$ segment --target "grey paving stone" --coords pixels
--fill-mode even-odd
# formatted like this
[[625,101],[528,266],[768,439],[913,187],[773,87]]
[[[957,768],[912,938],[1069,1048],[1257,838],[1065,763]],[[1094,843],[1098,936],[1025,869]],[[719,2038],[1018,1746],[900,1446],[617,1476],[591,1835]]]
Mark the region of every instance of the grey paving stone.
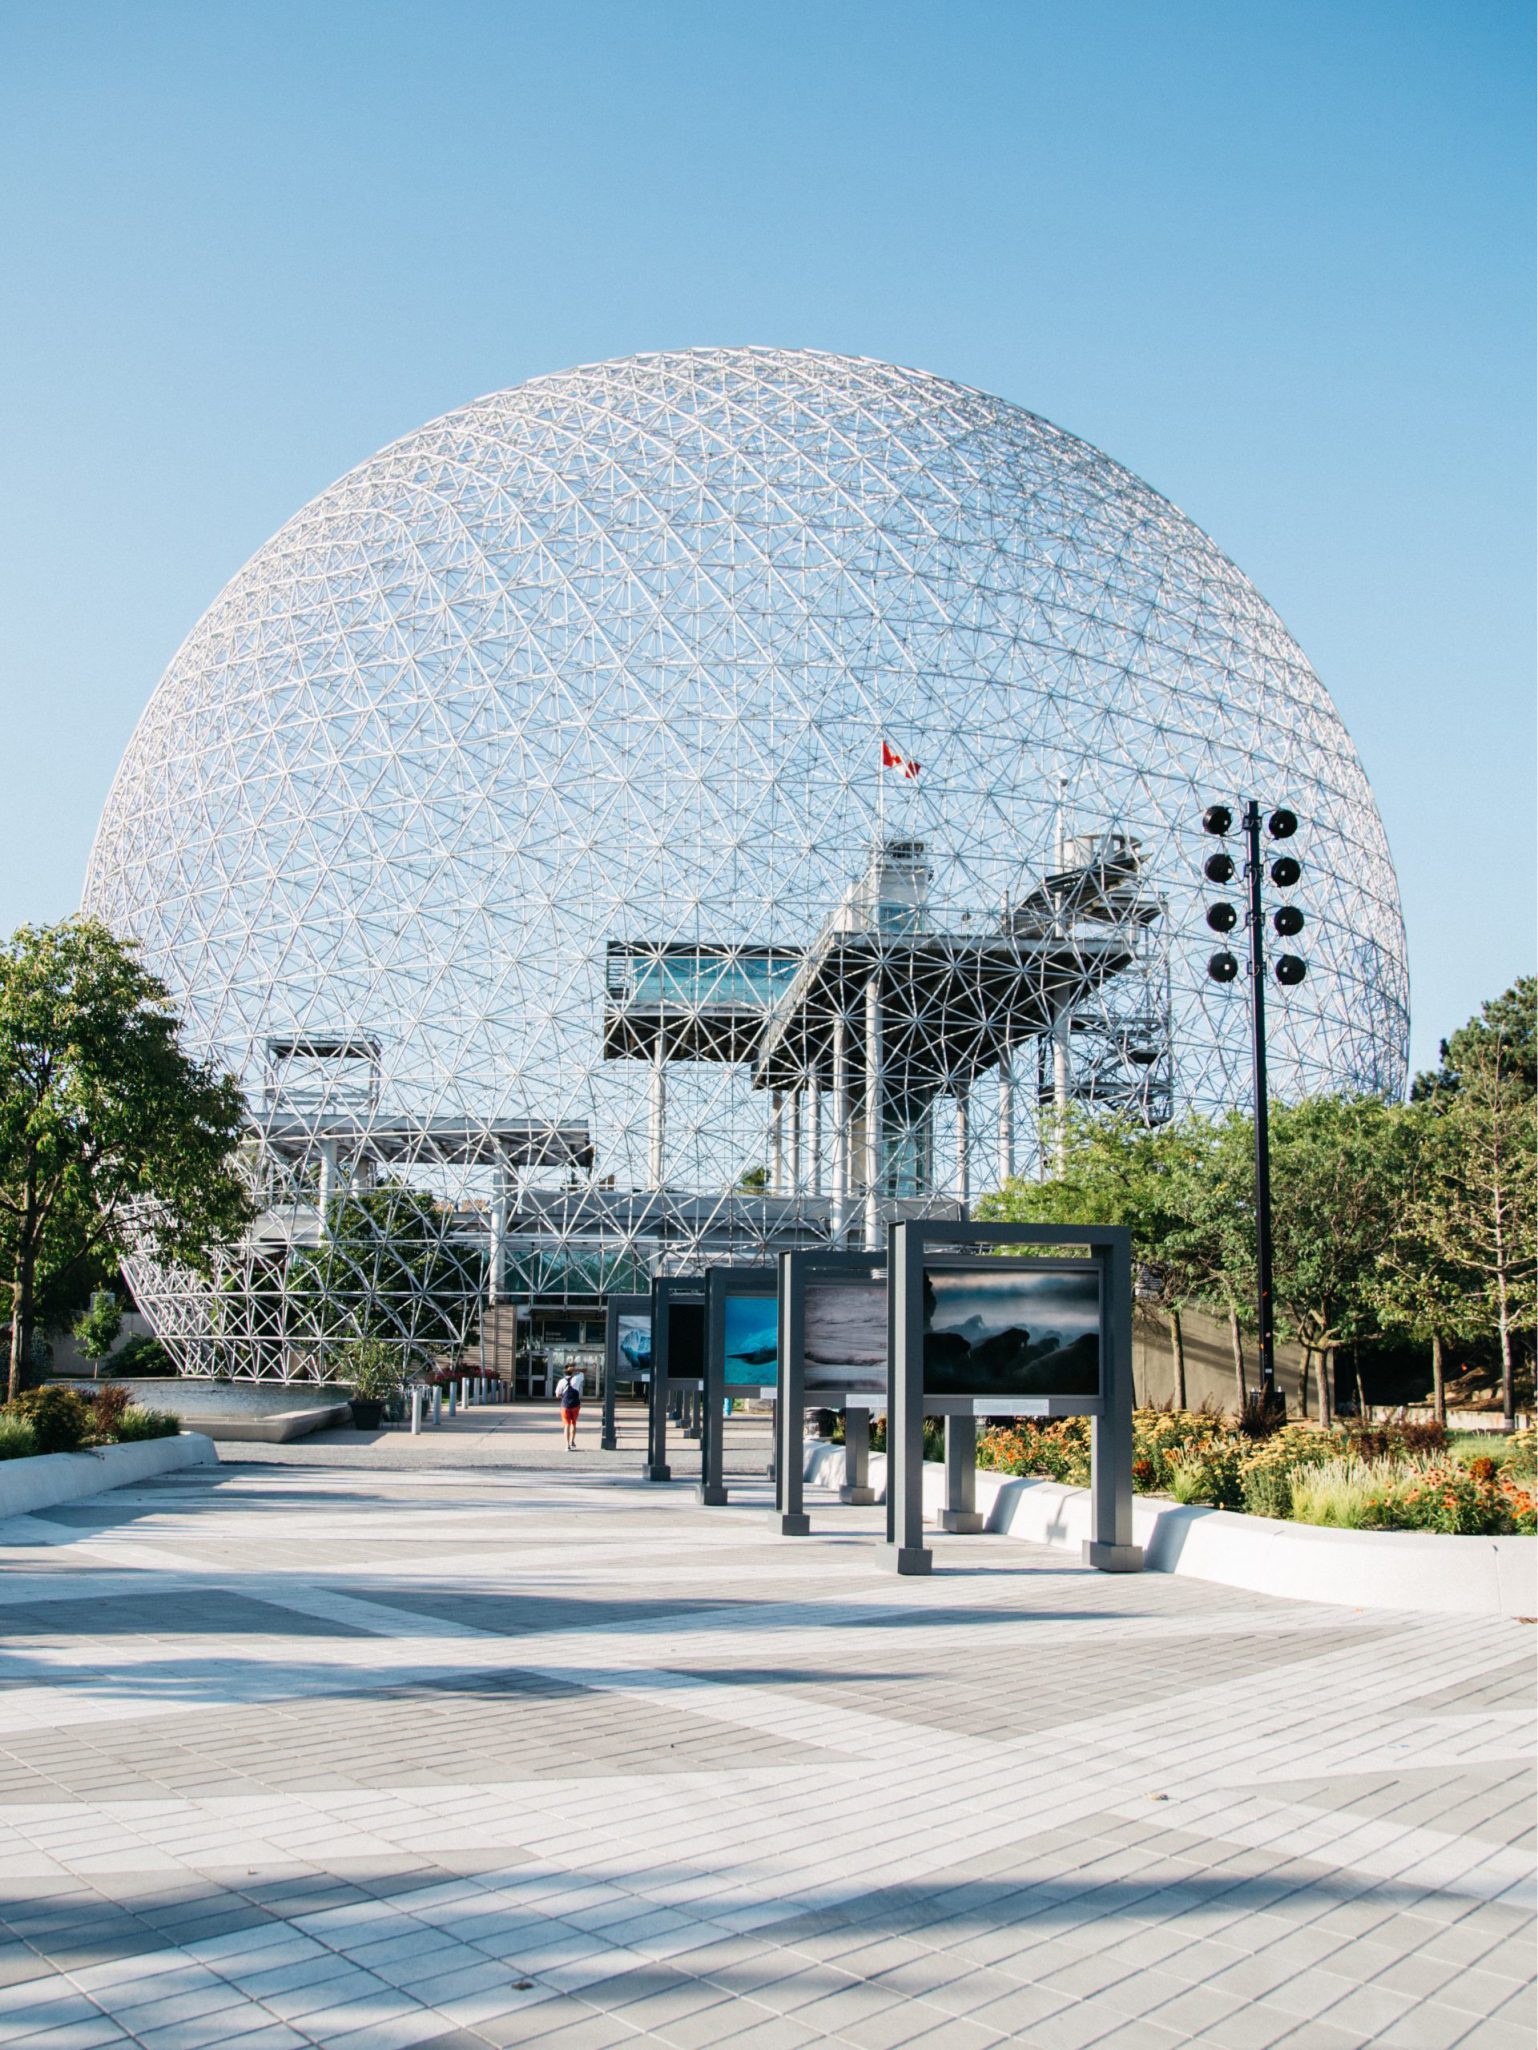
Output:
[[[0,1546],[0,1645],[0,1808],[16,1868],[0,1864],[0,2041],[14,2000],[57,2015],[78,1970],[93,1999],[187,2037],[151,2049],[210,2050],[217,2029],[271,2050],[663,2043],[670,2049],[986,2050],[1005,2040],[1039,2050],[1343,2050],[1504,2050],[1531,1968],[1531,1923],[1518,1899],[1530,1827],[1512,1681],[1526,1642],[1513,1625],[1290,1605],[1162,1576],[1111,1579],[1006,1539],[940,1540],[933,1580],[900,1585],[874,1569],[879,1513],[814,1505],[831,1539],[775,1544],[760,1509],[703,1514],[678,1491],[659,1496],[598,1459],[545,1460],[535,1422],[470,1430],[437,1449],[372,1442],[255,1459],[172,1495],[147,1489],[24,1547]],[[26,1660],[43,1642],[58,1728],[29,1717]],[[1500,1714],[1463,1764],[1445,1762],[1465,1715]],[[330,1589],[340,1621],[308,1612]]]

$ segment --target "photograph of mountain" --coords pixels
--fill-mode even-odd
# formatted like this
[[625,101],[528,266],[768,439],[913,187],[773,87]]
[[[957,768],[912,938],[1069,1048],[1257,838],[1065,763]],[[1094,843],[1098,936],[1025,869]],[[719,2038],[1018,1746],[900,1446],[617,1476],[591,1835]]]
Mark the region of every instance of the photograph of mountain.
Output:
[[807,1397],[842,1393],[885,1398],[887,1390],[887,1293],[883,1283],[811,1284],[806,1289],[804,1329],[804,1389]]
[[1086,1262],[1080,1272],[969,1269],[965,1272],[925,1269],[923,1386],[926,1395],[1019,1397],[1092,1396],[1100,1392],[1100,1310],[1098,1269]]
[[652,1320],[649,1313],[630,1314],[622,1312],[618,1318],[617,1347],[619,1362],[618,1372],[622,1378],[627,1372],[638,1376],[650,1373],[652,1362]]
[[730,1385],[766,1385],[776,1380],[778,1303],[775,1296],[728,1293],[724,1302],[725,1347],[724,1352],[725,1381]]

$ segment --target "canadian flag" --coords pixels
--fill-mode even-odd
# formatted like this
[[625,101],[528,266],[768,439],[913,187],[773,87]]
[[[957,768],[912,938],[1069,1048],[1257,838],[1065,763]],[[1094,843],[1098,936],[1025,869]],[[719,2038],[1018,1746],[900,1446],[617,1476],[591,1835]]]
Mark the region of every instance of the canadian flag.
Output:
[[906,780],[917,780],[920,774],[920,764],[915,760],[909,759],[882,738],[881,745],[881,767],[898,771]]

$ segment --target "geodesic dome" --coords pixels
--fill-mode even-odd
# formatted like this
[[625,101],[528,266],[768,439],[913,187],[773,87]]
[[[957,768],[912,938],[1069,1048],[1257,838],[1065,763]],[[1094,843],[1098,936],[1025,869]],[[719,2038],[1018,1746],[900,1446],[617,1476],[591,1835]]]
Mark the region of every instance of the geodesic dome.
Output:
[[[613,1286],[617,1258],[686,1260],[722,1228],[752,1242],[841,1231],[838,1201],[948,1202],[1031,1160],[1043,1100],[1101,1102],[1152,1117],[1249,1101],[1244,991],[1208,981],[1202,806],[1250,795],[1298,812],[1307,981],[1271,1002],[1274,1093],[1403,1089],[1408,993],[1396,881],[1369,786],[1343,724],[1301,652],[1244,576],[1178,510],[1094,448],[1007,402],[912,370],[812,352],[724,348],[644,356],[541,378],[467,405],[383,450],[310,503],[233,578],[176,655],[134,734],[103,811],[84,906],[134,937],[186,1006],[192,1042],[244,1079],[267,1218],[231,1268],[212,1322],[208,1291],[146,1270],[135,1277],[149,1315],[187,1359],[214,1359],[259,1271],[266,1334],[287,1331],[283,1262],[338,1190],[399,1182],[435,1191],[451,1231],[484,1237],[494,1294]],[[850,932],[923,934],[919,951],[884,958],[886,1016],[870,1022],[904,1074],[860,1130],[864,1056]],[[1067,982],[1040,964],[1080,913],[1120,942]],[[812,984],[850,1028],[840,1099],[828,1028]],[[988,979],[1001,951],[1036,982],[1035,1004]],[[918,774],[877,767],[883,742]]]

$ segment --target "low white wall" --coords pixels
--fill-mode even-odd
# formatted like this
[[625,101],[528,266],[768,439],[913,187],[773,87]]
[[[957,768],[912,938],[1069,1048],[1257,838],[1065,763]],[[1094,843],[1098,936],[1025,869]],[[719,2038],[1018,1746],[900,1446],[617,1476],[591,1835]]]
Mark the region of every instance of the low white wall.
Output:
[[185,1432],[177,1436],[104,1447],[82,1452],[40,1455],[0,1462],[0,1519],[29,1514],[177,1470],[219,1462],[213,1443],[199,1434]]
[[[1144,1547],[1147,1570],[1174,1573],[1277,1596],[1354,1606],[1529,1618],[1538,1615],[1538,1538],[1446,1536],[1434,1533],[1341,1530],[1180,1505],[1157,1496],[1134,1496],[1134,1541]],[[1044,1480],[1018,1479],[979,1469],[976,1502],[988,1530],[1023,1540],[1077,1551],[1091,1535],[1089,1490]],[[836,1489],[843,1479],[843,1447],[808,1440],[804,1468],[807,1482]],[[926,1461],[923,1478],[926,1515],[935,1519],[944,1497],[944,1471],[940,1463]],[[870,1461],[871,1486],[884,1490],[886,1460],[877,1454]]]

